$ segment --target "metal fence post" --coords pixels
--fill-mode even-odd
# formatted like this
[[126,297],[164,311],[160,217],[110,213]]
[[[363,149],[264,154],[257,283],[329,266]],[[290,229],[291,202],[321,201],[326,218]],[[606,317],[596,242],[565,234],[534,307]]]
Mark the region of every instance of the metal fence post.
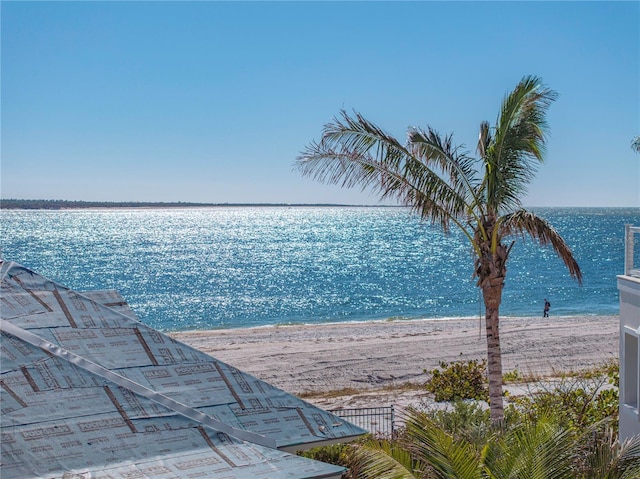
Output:
[[391,438],[395,438],[395,414],[394,405],[391,405]]

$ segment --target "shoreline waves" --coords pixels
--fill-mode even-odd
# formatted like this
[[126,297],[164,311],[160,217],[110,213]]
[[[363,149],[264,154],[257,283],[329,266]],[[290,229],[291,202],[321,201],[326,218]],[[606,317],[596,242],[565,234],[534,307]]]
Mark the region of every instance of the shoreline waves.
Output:
[[[203,332],[201,333],[234,331],[253,330],[259,330],[275,328],[287,328],[292,327],[309,328],[327,326],[333,326],[366,325],[376,323],[413,323],[449,321],[482,321],[484,325],[484,316],[472,316],[468,315],[460,316],[434,317],[428,317],[420,318],[396,315],[388,318],[363,319],[345,320],[329,320],[322,322],[286,322],[248,326],[244,325],[235,327],[211,327],[169,330],[163,330],[164,333],[171,335],[185,333],[185,334]],[[618,314],[602,314],[595,313],[591,314],[571,314],[551,316],[556,319],[587,318],[618,317]],[[501,323],[506,320],[531,319],[529,320],[544,319],[548,319],[541,316],[503,315],[501,313],[500,318]]]

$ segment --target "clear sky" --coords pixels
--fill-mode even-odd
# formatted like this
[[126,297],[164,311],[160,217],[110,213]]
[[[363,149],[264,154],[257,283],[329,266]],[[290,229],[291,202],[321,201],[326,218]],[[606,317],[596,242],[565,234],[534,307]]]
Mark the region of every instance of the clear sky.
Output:
[[640,156],[629,147],[633,137],[640,134],[640,2],[479,2],[340,2],[206,2],[19,2],[1,1],[1,194],[2,198],[108,201],[158,201],[376,204],[378,199],[364,192],[320,184],[301,176],[292,166],[299,153],[341,109],[356,111],[404,141],[407,126],[430,126],[474,150],[481,120],[495,122],[503,96],[525,75],[538,75],[560,95],[548,114],[551,133],[547,157],[525,199],[526,206],[640,206]]

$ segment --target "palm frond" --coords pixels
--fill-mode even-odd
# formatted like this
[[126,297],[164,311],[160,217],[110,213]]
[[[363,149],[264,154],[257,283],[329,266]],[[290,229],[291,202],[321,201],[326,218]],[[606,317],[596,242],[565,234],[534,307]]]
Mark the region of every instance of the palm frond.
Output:
[[597,479],[601,478],[612,479],[637,479],[640,475],[640,436],[636,436],[627,440],[621,444],[617,438],[617,434],[609,427],[601,427],[599,423],[585,430],[583,435],[586,440],[586,446],[581,450],[578,465],[584,479]]
[[546,113],[551,104],[556,99],[557,94],[543,85],[538,77],[529,76],[522,79],[516,87],[504,100],[497,122],[493,139],[489,146],[485,148],[485,160],[487,180],[487,201],[493,211],[504,212],[520,207],[520,199],[526,191],[526,187],[537,171],[537,166],[544,158],[547,130]]
[[468,209],[467,214],[482,215],[482,200],[478,194],[480,182],[477,177],[478,173],[475,167],[477,160],[460,151],[461,147],[453,146],[452,135],[442,136],[430,127],[426,131],[416,128],[410,128],[408,136],[408,140],[412,153],[423,163],[441,171],[458,196],[463,199],[463,203]]
[[485,456],[485,467],[495,479],[521,478],[540,479],[568,479],[573,478],[573,456],[576,442],[571,430],[548,418],[542,418],[534,422],[524,422],[515,426],[494,442],[488,444],[488,450]]
[[420,462],[429,465],[427,469],[432,476],[443,479],[454,477],[460,479],[481,479],[481,465],[480,452],[474,445],[463,439],[456,439],[449,433],[434,423],[430,417],[424,412],[414,410],[409,412],[406,422],[406,434],[414,456],[419,458]]
[[459,186],[448,177],[440,165],[447,161],[458,161],[454,150],[447,151],[454,156],[447,160],[441,155],[433,167],[416,156],[396,139],[357,113],[353,117],[342,111],[342,117],[325,126],[320,142],[311,142],[296,160],[296,166],[301,173],[322,182],[349,187],[359,186],[363,189],[370,189],[382,199],[393,198],[411,207],[423,218],[440,224],[445,230],[449,230],[449,223],[465,215],[468,209]]
[[489,122],[483,121],[480,126],[480,130],[478,142],[476,150],[481,158],[486,158],[487,151],[492,142],[492,135],[491,135]]
[[413,479],[421,476],[422,466],[419,462],[413,459],[409,451],[398,444],[387,441],[369,441],[355,449],[353,456],[357,465],[358,477],[365,479],[375,478],[380,479]]
[[618,471],[621,472],[620,479],[630,479],[640,477],[640,435],[628,439],[619,446],[616,463]]
[[582,282],[582,273],[578,264],[571,250],[559,233],[544,219],[531,212],[522,209],[501,217],[500,236],[529,236],[543,246],[551,245],[568,269],[571,276],[581,284]]

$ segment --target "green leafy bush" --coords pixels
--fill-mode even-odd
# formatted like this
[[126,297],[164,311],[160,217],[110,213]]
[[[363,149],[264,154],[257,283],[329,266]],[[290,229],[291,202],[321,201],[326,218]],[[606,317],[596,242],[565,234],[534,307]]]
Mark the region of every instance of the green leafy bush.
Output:
[[299,452],[298,455],[308,458],[327,463],[346,466],[348,465],[349,461],[350,444],[338,443],[340,444],[335,444],[313,448],[308,450]]
[[461,361],[450,363],[440,361],[440,367],[431,371],[432,376],[425,384],[427,391],[431,392],[434,396],[435,401],[442,402],[469,399],[481,400],[488,401],[488,393],[486,385],[486,360],[470,360],[465,362]]
[[480,445],[484,443],[489,435],[493,433],[489,410],[486,406],[474,400],[454,401],[450,407],[444,408],[430,407],[425,410],[425,414],[432,420],[435,425],[448,432],[451,436],[457,440],[463,440],[473,444]]
[[566,378],[559,384],[546,390],[539,391],[523,397],[515,398],[512,405],[516,413],[534,420],[545,415],[554,414],[559,417],[566,426],[579,428],[583,428],[602,421],[609,421],[615,433],[617,426],[619,399],[618,385],[619,379],[617,362],[602,368],[600,374],[595,373],[576,378]]
[[503,375],[503,384],[514,382],[522,381],[523,379],[522,375],[520,373],[517,369],[513,369],[515,370],[504,372]]
[[371,438],[367,435],[352,443],[341,443],[318,447],[303,451],[298,452],[297,455],[311,459],[347,468],[341,479],[355,479],[358,474],[358,463],[353,458],[354,449],[357,445],[365,442]]

